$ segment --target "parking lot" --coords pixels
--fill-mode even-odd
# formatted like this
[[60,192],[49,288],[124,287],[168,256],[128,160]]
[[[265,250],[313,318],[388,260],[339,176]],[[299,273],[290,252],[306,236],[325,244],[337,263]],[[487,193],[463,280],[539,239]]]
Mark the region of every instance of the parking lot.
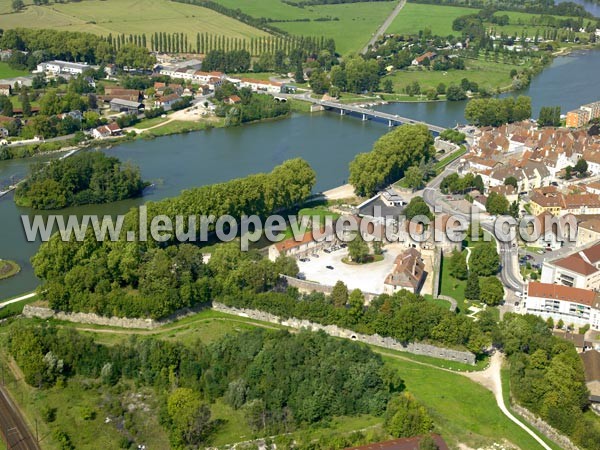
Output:
[[[379,294],[383,292],[384,282],[387,276],[392,270],[394,265],[394,261],[400,250],[391,245],[384,248],[384,260],[364,265],[353,265],[342,262],[342,258],[347,257],[349,252],[344,248],[335,251],[331,253],[319,252],[318,257],[312,255],[308,257],[309,261],[298,261],[300,272],[307,280],[317,282],[324,285],[333,286],[339,280],[343,281],[350,290],[357,289],[367,292]],[[328,270],[327,266],[334,267]]]

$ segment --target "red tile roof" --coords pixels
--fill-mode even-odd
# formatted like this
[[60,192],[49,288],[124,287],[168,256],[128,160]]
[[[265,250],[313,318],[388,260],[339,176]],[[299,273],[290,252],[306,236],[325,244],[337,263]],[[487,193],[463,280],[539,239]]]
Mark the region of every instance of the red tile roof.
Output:
[[566,301],[591,306],[596,305],[596,297],[598,294],[593,291],[560,285],[535,282],[530,282],[528,286],[528,297],[534,297],[548,299],[552,299],[562,301]]

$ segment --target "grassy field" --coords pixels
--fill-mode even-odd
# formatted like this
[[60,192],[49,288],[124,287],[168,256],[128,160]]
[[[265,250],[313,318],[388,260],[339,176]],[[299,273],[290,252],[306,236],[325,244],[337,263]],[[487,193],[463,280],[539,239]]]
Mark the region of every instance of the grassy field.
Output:
[[[540,18],[540,15],[511,11],[502,11],[495,14],[498,15],[508,15],[509,19],[509,24],[504,26],[498,26],[494,24],[485,24],[489,28],[494,28],[494,29],[498,35],[502,33],[508,35],[521,36],[524,31],[528,37],[534,37],[537,31],[542,37],[544,29],[553,29],[550,27],[534,24],[534,22]],[[564,20],[570,17],[551,16],[558,20]],[[586,36],[586,33],[576,33],[580,36]],[[586,22],[584,19],[584,25]]]
[[52,3],[47,6],[29,6],[22,12],[11,14],[0,15],[0,28],[5,29],[19,27],[50,28],[73,31],[84,31],[102,35],[122,33],[129,34],[150,34],[156,32],[183,32],[187,34],[189,42],[195,45],[197,32],[208,33],[238,38],[249,38],[267,35],[264,32],[206,8],[163,0],[86,0],[88,1],[59,4]]
[[427,28],[431,30],[434,35],[444,36],[461,34],[452,30],[452,23],[457,17],[477,13],[476,9],[460,7],[407,3],[388,29],[388,33],[405,34],[418,34],[418,32]]
[[413,68],[406,70],[399,70],[388,76],[393,82],[395,92],[401,92],[406,86],[415,81],[419,82],[422,92],[431,89],[435,89],[441,82],[447,86],[451,84],[459,84],[464,77],[470,81],[478,83],[479,87],[484,87],[488,89],[507,88],[511,86],[510,72],[514,69],[520,70],[524,67],[512,64],[506,64],[501,62],[487,61],[482,57],[478,59],[469,59],[465,60],[466,70],[437,71],[429,70],[420,70]]
[[[345,54],[359,51],[368,41],[396,5],[396,1],[389,1],[311,6],[299,8],[286,4],[279,0],[215,0],[221,4],[234,9],[238,8],[245,13],[258,18],[262,17],[276,20],[271,24],[294,35],[319,36],[335,39],[338,52]],[[298,19],[310,19],[310,22],[282,22],[286,20],[296,20]],[[318,18],[337,18],[340,20],[330,21],[314,21]]]
[[[12,78],[25,75],[28,75],[28,72],[26,71],[12,69],[6,62],[0,62],[0,79]],[[2,15],[1,17],[0,15],[0,21],[1,19]]]
[[441,295],[449,296],[457,300],[458,308],[461,313],[467,313],[465,305],[465,298],[464,294],[466,286],[466,280],[459,280],[451,276],[450,271],[450,256],[444,256],[442,263],[442,271],[440,283],[440,291]]

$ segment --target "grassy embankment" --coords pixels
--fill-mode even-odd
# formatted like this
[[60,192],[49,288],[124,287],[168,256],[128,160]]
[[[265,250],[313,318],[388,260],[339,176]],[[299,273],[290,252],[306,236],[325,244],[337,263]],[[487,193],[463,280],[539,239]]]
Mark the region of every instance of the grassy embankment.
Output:
[[[522,448],[537,448],[532,439],[505,417],[497,407],[490,392],[460,375],[444,371],[442,367],[463,370],[474,369],[461,364],[371,347],[400,372],[408,389],[425,405],[435,421],[436,428],[452,445],[460,442],[476,447],[507,440]],[[136,406],[128,416],[129,425],[134,425],[145,438],[146,445],[151,448],[166,448],[166,436],[156,421],[156,405],[149,390],[127,383],[119,389],[103,387],[93,381],[75,378],[69,381],[65,389],[53,388],[41,391],[25,385],[21,379],[14,383],[10,373],[7,379],[9,388],[24,410],[31,425],[37,418],[42,437],[57,428],[67,431],[78,449],[94,449],[100,441],[109,448],[117,448],[118,434],[114,432],[114,423],[104,424],[106,410],[101,405],[109,399],[122,398]],[[61,326],[84,329],[98,341],[107,345],[113,345],[126,341],[132,334],[145,335],[152,334],[160,338],[193,343],[197,339],[209,343],[229,333],[238,333],[256,326],[280,329],[277,325],[268,324],[207,310],[155,331],[113,329],[106,327],[66,323]],[[213,445],[222,445],[251,438],[252,434],[240,414],[221,402],[211,405],[214,418],[223,418],[227,422],[214,436]],[[335,431],[350,431],[380,424],[381,418],[364,416],[353,418],[339,418],[328,426],[309,430],[312,436]],[[46,424],[41,420],[40,411],[47,406],[58,407],[56,423]],[[93,420],[84,420],[81,413],[87,409],[99,412]],[[50,435],[44,442],[44,448],[55,449]],[[5,327],[0,332],[0,340],[6,332]],[[483,369],[484,360],[477,366]]]

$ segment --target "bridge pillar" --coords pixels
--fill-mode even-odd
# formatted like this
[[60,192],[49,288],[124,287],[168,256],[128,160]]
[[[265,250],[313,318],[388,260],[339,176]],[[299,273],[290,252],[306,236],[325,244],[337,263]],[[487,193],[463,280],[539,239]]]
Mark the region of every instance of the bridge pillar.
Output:
[[393,123],[392,120],[389,120],[388,123],[388,127],[393,127]]
[[362,114],[362,121],[367,121],[368,119],[366,115],[367,114]]
[[343,115],[341,116],[345,115],[345,113],[343,109],[340,109],[340,115]]

